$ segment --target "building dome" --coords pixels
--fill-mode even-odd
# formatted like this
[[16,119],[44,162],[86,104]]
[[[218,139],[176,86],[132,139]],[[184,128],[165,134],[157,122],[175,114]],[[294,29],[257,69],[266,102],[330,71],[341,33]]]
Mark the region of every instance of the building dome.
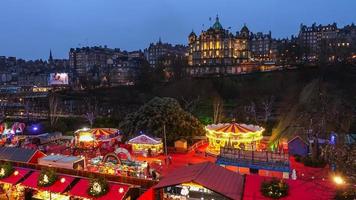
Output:
[[223,29],[223,28],[220,22],[219,23],[219,18],[220,17],[216,16],[216,20],[212,27],[212,28],[216,30],[220,30]]

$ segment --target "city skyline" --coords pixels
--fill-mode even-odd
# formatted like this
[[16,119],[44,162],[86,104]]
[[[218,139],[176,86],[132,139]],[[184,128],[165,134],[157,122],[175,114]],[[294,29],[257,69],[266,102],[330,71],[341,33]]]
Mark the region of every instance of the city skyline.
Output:
[[[356,2],[349,2],[345,0],[336,2],[317,0],[310,4],[305,4],[310,1],[286,2],[279,0],[273,0],[262,2],[254,2],[232,1],[226,0],[222,3],[217,3],[213,1],[198,1],[192,2],[186,1],[157,1],[147,2],[139,0],[125,2],[107,1],[107,4],[95,4],[99,1],[80,1],[72,2],[68,0],[62,1],[15,1],[5,0],[0,7],[0,21],[3,27],[0,33],[0,55],[9,56],[14,56],[25,59],[47,59],[51,48],[55,58],[68,58],[69,49],[75,47],[99,45],[128,50],[144,49],[152,42],[158,41],[161,36],[163,42],[169,42],[175,44],[187,44],[187,36],[193,30],[198,33],[203,29],[209,28],[217,13],[224,28],[231,27],[231,32],[237,32],[245,22],[252,32],[265,32],[272,31],[272,36],[276,38],[289,37],[293,34],[297,34],[301,23],[309,25],[313,23],[327,24],[335,22],[341,27],[354,21],[356,14],[352,10]],[[211,23],[208,18],[212,18]]]

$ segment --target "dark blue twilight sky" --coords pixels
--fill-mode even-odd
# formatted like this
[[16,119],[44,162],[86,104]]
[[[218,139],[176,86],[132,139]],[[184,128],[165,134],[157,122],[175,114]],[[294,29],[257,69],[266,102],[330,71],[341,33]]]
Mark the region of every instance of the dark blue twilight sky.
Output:
[[11,56],[27,59],[47,58],[51,48],[55,58],[67,58],[69,48],[90,45],[106,45],[129,50],[144,49],[151,41],[157,41],[160,36],[166,42],[186,44],[187,36],[192,29],[199,33],[204,23],[206,27],[210,25],[209,17],[214,17],[219,14],[222,25],[226,28],[231,26],[235,33],[245,22],[251,31],[261,31],[266,32],[271,30],[274,37],[286,37],[297,33],[301,22],[310,25],[314,22],[327,23],[337,22],[339,27],[356,21],[356,0],[351,0],[0,0],[0,55]]

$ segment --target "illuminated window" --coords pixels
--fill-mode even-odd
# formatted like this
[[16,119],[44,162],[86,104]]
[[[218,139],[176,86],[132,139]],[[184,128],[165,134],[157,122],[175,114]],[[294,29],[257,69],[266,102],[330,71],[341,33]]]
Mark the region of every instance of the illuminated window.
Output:
[[220,43],[218,40],[216,43],[216,49],[220,49],[221,48]]
[[210,49],[213,49],[213,43],[214,42],[210,41]]

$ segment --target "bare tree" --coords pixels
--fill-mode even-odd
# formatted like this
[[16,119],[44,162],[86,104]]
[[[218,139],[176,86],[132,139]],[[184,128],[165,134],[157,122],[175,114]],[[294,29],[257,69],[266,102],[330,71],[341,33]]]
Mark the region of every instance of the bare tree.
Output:
[[196,105],[198,104],[200,100],[200,96],[197,96],[197,97],[190,100],[186,99],[182,96],[181,99],[183,103],[183,106],[184,110],[191,112],[195,109]]
[[87,111],[84,115],[85,119],[89,122],[90,126],[92,127],[95,121],[97,113],[97,102],[95,98],[94,99],[92,98],[87,98],[85,99],[87,106]]
[[247,120],[253,119],[256,124],[257,122],[257,118],[256,105],[252,100],[251,103],[249,105],[245,106],[244,105],[244,110],[247,115],[248,115],[248,119]]
[[58,95],[55,93],[51,92],[50,94],[49,92],[49,98],[48,96],[49,102],[49,113],[50,125],[53,129],[55,127],[58,121],[61,111],[59,105],[60,100],[59,99]]
[[264,112],[264,121],[267,122],[272,114],[272,110],[274,102],[274,96],[271,96],[271,97],[264,99],[261,104],[262,104],[262,105]]
[[223,107],[223,101],[219,96],[215,96],[213,99],[213,123],[215,124],[220,122],[222,117]]
[[94,112],[88,112],[84,114],[84,116],[87,120],[89,122],[91,129],[93,126],[94,122],[96,118]]

